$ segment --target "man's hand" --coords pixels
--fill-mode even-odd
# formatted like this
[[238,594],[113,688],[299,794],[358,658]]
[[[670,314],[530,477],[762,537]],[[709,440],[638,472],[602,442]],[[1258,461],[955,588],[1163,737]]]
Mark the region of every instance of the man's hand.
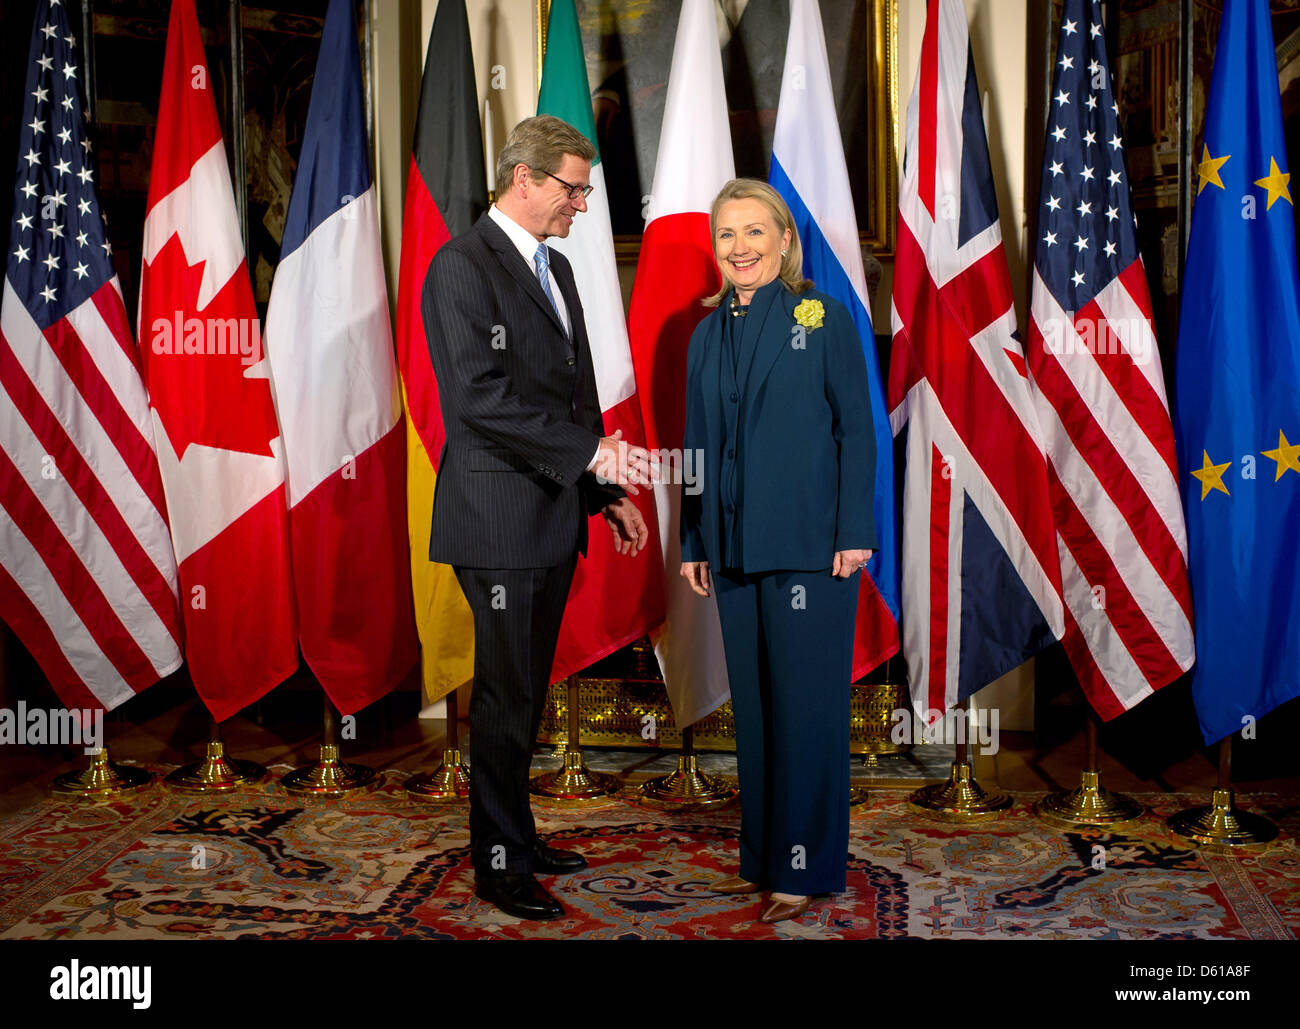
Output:
[[841,578],[847,578],[864,567],[873,554],[873,550],[846,550],[835,553],[832,571],[832,575]]
[[620,499],[602,508],[602,513],[612,532],[615,549],[619,554],[634,556],[645,547],[649,539],[649,532],[639,509],[627,498]]
[[640,492],[635,485],[649,485],[651,481],[651,456],[645,448],[631,445],[622,439],[622,429],[612,435],[601,439],[593,472],[602,483],[615,483],[633,496]]
[[711,586],[711,581],[709,567],[707,562],[682,562],[680,574],[686,579],[694,592],[701,596],[708,597]]

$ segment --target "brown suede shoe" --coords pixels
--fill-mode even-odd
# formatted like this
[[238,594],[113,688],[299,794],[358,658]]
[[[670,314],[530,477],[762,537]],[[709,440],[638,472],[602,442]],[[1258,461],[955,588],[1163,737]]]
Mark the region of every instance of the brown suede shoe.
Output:
[[773,924],[781,921],[798,918],[808,911],[811,899],[810,897],[804,897],[799,902],[790,902],[771,900],[760,916],[759,922],[766,924]]
[[760,889],[759,884],[753,883],[738,876],[733,876],[715,882],[709,885],[710,892],[727,895],[737,895],[758,893]]

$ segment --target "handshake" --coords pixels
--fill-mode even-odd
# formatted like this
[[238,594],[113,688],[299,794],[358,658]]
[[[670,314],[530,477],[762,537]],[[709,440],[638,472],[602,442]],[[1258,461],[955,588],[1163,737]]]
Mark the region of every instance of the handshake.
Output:
[[639,446],[632,445],[622,439],[622,429],[609,436],[601,438],[595,463],[591,470],[601,484],[615,483],[631,495],[639,494],[638,485],[647,486],[659,481],[660,467],[658,456]]

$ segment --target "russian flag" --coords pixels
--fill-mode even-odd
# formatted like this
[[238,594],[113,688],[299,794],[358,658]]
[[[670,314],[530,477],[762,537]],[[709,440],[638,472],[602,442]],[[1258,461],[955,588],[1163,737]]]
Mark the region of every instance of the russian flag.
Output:
[[368,161],[359,55],[350,0],[331,0],[326,18],[300,158],[267,315],[266,344],[286,458],[293,580],[299,615],[299,642],[306,661],[341,714],[352,713],[388,692],[414,664],[419,653],[413,617],[405,509],[405,436],[378,226],[376,196]]
[[803,250],[803,273],[823,291],[845,305],[857,325],[866,358],[876,446],[874,513],[880,544],[861,579],[853,667],[856,680],[899,650],[898,625],[900,607],[899,558],[895,512],[893,444],[872,327],[857,226],[834,100],[821,17],[816,0],[791,0],[790,24],[774,139],[769,181],[790,206]]

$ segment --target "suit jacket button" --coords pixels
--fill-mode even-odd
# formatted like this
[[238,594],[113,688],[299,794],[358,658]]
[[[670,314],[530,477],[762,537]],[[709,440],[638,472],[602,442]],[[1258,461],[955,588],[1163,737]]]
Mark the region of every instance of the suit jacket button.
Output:
[[737,393],[731,393],[729,398],[731,402],[735,403],[738,399]]
[[728,458],[734,459],[736,455],[736,452],[734,448],[729,449],[727,454]]
[[566,359],[567,365],[571,366],[575,365],[576,361],[575,357],[570,357]]

